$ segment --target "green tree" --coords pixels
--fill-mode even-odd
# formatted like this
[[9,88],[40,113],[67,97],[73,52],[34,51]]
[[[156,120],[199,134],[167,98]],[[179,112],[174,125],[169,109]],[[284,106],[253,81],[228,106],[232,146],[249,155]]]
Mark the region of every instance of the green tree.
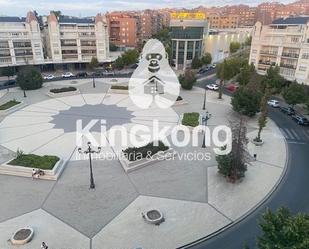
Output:
[[202,64],[207,65],[211,63],[212,61],[212,57],[210,53],[205,53],[205,54],[201,59]]
[[195,73],[191,70],[187,69],[184,74],[179,76],[179,81],[182,88],[186,90],[191,90],[196,82],[196,77]]
[[251,46],[252,38],[252,36],[250,36],[246,38],[245,42],[245,46]]
[[253,117],[259,110],[259,104],[261,99],[260,94],[260,93],[244,87],[240,87],[233,95],[231,102],[234,111],[246,116]]
[[307,97],[307,99],[305,103],[306,108],[307,110],[308,115],[309,113],[309,97]]
[[52,13],[59,19],[60,16],[62,16],[62,12],[58,10],[58,11],[53,10],[49,12]]
[[90,60],[89,66],[92,70],[93,69],[99,66],[99,62],[97,58],[96,57],[92,57],[91,62]]
[[261,113],[258,119],[258,125],[259,127],[257,137],[253,140],[260,143],[262,141],[261,137],[261,133],[264,127],[266,126],[267,122],[268,110],[267,106],[267,102],[269,98],[269,89],[266,89],[264,94],[261,100],[260,105],[260,109]]
[[202,62],[198,57],[194,57],[192,61],[191,66],[192,69],[196,69],[200,68],[203,64]]
[[23,69],[18,72],[16,80],[17,84],[19,85],[22,90],[33,90],[38,89],[42,87],[43,79],[38,69],[33,66],[25,66]]
[[240,47],[240,43],[238,42],[231,42],[229,47],[230,51],[230,53],[235,53]]
[[116,68],[121,69],[126,66],[128,66],[138,62],[139,54],[138,50],[134,49],[130,49],[125,52],[119,57],[115,60],[114,65]]
[[249,65],[248,64],[246,65],[242,68],[241,67],[240,72],[237,77],[237,83],[238,81],[240,85],[247,85],[249,82],[251,78],[251,76],[255,71],[254,65],[253,64]]
[[259,223],[262,233],[258,238],[258,245],[259,249],[309,249],[309,215],[307,214],[298,213],[297,215],[293,216],[287,208],[281,208],[274,212],[268,210],[263,214],[262,218]]
[[113,52],[113,51],[117,51],[118,48],[115,44],[111,43],[109,45],[109,50]]
[[8,80],[10,80],[10,77],[13,76],[14,76],[15,72],[14,68],[12,67],[4,67],[3,69],[2,67],[1,73],[2,75],[8,77]]
[[307,98],[307,95],[305,91],[304,86],[299,84],[296,82],[294,82],[288,87],[283,90],[283,97],[288,104],[294,106],[294,105],[306,102]]
[[282,89],[286,82],[286,81],[280,74],[280,68],[277,66],[273,67],[271,66],[267,71],[264,84],[268,86],[271,89],[272,93],[277,93],[281,92]]

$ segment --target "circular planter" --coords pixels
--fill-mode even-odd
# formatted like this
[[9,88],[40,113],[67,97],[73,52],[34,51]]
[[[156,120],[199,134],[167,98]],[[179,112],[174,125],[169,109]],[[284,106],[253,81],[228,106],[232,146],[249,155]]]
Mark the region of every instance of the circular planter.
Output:
[[262,140],[260,141],[255,141],[254,138],[251,142],[257,146],[259,146],[263,145],[264,142]]
[[30,227],[26,227],[24,228],[18,229],[13,235],[10,240],[13,245],[23,245],[27,243],[32,239],[34,234],[34,230]]
[[163,215],[161,211],[154,209],[152,209],[148,211],[147,212],[142,214],[142,215],[146,222],[151,223],[149,224],[160,225],[165,220]]

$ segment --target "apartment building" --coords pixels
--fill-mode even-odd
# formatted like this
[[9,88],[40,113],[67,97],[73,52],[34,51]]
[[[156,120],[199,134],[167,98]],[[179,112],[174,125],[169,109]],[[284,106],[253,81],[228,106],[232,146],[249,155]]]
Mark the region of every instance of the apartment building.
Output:
[[89,63],[93,57],[97,58],[99,62],[103,62],[107,59],[109,51],[109,40],[107,24],[105,17],[99,14],[94,18],[80,18],[61,16],[58,19],[53,12],[47,18],[47,24],[45,25],[46,43],[47,56],[46,63]]
[[209,23],[209,28],[214,29],[233,29],[238,27],[239,20],[239,16],[237,15],[228,14],[224,15],[218,14],[211,14],[207,16],[207,19]]
[[12,17],[0,17],[0,67],[25,65],[28,64],[40,64],[44,63],[43,44],[42,45],[41,32],[40,27],[37,18],[33,12],[28,12],[27,16],[26,18]]
[[255,25],[252,36],[252,41],[249,62],[254,64],[258,73],[265,74],[267,69],[271,66],[279,65],[280,69],[280,74],[288,80],[295,80],[300,83],[309,84],[309,16],[305,16],[301,17],[292,17],[276,19],[269,25],[263,25],[259,21]]
[[131,15],[123,13],[115,12],[107,14],[108,26],[109,28],[110,42],[119,47],[136,47],[137,45],[137,21],[135,17]]
[[139,33],[138,40],[139,38],[139,43],[141,44],[149,39],[163,28],[163,18],[161,14],[159,12],[151,10],[146,10],[139,13],[136,16],[136,17],[138,21]]

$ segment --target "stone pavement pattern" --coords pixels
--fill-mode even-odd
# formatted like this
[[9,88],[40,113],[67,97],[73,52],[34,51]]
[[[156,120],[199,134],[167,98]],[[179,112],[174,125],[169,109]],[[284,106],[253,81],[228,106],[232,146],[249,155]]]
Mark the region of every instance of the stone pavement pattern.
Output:
[[[51,99],[45,94],[49,89],[69,84],[71,81],[50,83],[40,90],[26,92],[29,97],[24,99],[21,90],[12,89],[0,99],[1,103],[14,98],[23,100],[28,106],[0,120],[0,148],[1,162],[8,160],[19,146],[27,152],[32,151],[39,154],[57,154],[63,158],[70,159],[62,175],[57,182],[43,181],[34,181],[30,179],[0,175],[0,194],[5,201],[0,204],[0,249],[12,248],[7,240],[13,232],[21,226],[32,225],[36,233],[34,240],[26,246],[17,247],[23,249],[37,248],[40,242],[46,241],[51,249],[67,248],[78,249],[90,248],[90,242],[93,249],[110,248],[174,248],[193,241],[212,233],[233,222],[252,209],[270,192],[283,172],[285,164],[285,143],[280,131],[270,120],[262,134],[265,144],[261,147],[256,147],[249,143],[248,148],[251,155],[258,154],[258,160],[250,165],[245,178],[241,183],[231,184],[218,175],[212,147],[204,149],[190,146],[173,148],[179,153],[186,152],[208,152],[212,156],[210,161],[182,161],[176,158],[171,161],[162,161],[130,173],[125,173],[117,160],[108,161],[94,160],[94,172],[96,187],[95,191],[89,191],[89,168],[87,161],[76,160],[75,134],[50,124],[53,115],[59,114],[59,110],[67,110],[74,106],[79,107],[101,103],[111,106],[116,104],[120,107],[124,107],[136,114],[125,127],[131,127],[133,122],[151,126],[152,119],[159,118],[163,123],[177,125],[178,116],[186,112],[198,111],[202,113],[201,106],[204,90],[195,87],[192,91],[182,91],[181,96],[190,104],[175,107],[170,111],[162,113],[157,110],[141,111],[132,106],[127,95],[108,95],[107,91],[111,83],[107,80],[98,80],[95,89],[89,79],[71,83],[80,89],[81,95],[66,97],[59,99]],[[207,110],[213,114],[207,125],[212,129],[217,124],[229,124],[229,120],[233,118],[229,97],[225,96],[223,100],[217,100],[217,93],[207,92]],[[149,208],[159,208],[167,219],[159,226],[153,226],[145,223],[140,215]],[[248,137],[253,138],[257,133],[256,119],[248,121]],[[106,151],[120,151],[122,146],[106,147]],[[47,228],[51,234],[46,239]],[[126,81],[118,79],[119,84]],[[111,108],[109,115],[114,114]]]

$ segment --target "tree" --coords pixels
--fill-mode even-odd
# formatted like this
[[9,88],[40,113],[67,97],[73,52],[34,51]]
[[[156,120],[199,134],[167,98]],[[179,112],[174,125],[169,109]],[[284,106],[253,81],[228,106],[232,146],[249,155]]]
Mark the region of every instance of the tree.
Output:
[[260,105],[260,109],[261,113],[258,119],[258,122],[259,128],[257,136],[254,140],[254,141],[258,142],[262,142],[261,135],[261,133],[263,129],[266,125],[267,124],[267,120],[268,112],[267,103],[269,96],[269,89],[266,89],[264,94],[261,100]]
[[15,71],[13,67],[5,67],[1,70],[1,74],[4,76],[8,77],[8,81],[12,75],[13,77],[15,73]]
[[307,111],[308,115],[309,113],[309,98],[308,96],[305,104]]
[[198,57],[194,57],[192,61],[191,66],[192,69],[196,69],[200,68],[203,64],[202,62]]
[[252,73],[255,72],[255,69],[253,64],[249,65],[248,64],[246,65],[242,68],[241,67],[240,72],[238,76],[237,77],[237,83],[238,81],[240,85],[247,85],[249,83]]
[[111,43],[110,42],[109,49],[111,51],[117,51],[118,48],[115,44]]
[[212,57],[210,53],[205,53],[205,54],[201,59],[202,64],[207,65],[211,63],[212,61]]
[[240,47],[240,43],[238,42],[231,42],[229,47],[230,51],[230,53],[235,53]]
[[245,42],[245,46],[251,46],[252,38],[252,36],[250,36],[246,38]]
[[240,87],[233,95],[231,102],[234,111],[235,111],[243,115],[245,115],[249,117],[253,117],[259,110],[259,105],[261,98],[260,93],[244,87]]
[[42,78],[41,74],[38,69],[33,66],[26,66],[19,72],[18,72],[16,80],[17,84],[19,85],[22,90],[33,90],[38,89],[42,87],[43,78]]
[[62,16],[62,12],[58,10],[58,11],[53,10],[49,12],[52,13],[59,19],[60,16]]
[[128,66],[138,62],[139,54],[139,52],[135,49],[130,49],[132,50],[128,50],[125,52],[119,57],[115,60],[114,65],[116,68],[121,69],[126,66]]
[[98,59],[96,57],[92,57],[92,58],[89,64],[90,68],[93,69],[97,67],[98,67],[99,63]]
[[[231,128],[232,126],[232,149],[230,153],[225,155],[217,155],[216,160],[218,164],[218,169],[219,173],[226,177],[230,181],[234,182],[244,177],[247,169],[248,157],[246,149],[247,143],[248,145],[248,140],[246,136],[247,130],[243,117],[239,117],[239,122],[232,123]],[[224,146],[221,150],[225,150]]]
[[274,212],[268,209],[263,215],[262,218],[259,222],[262,232],[261,236],[258,237],[258,245],[259,249],[309,249],[309,215],[305,214],[299,213],[294,216],[291,215],[290,211],[286,208],[281,208]]
[[267,71],[267,73],[265,77],[265,81],[264,84],[268,86],[271,89],[272,93],[277,93],[281,92],[282,88],[286,82],[286,81],[280,74],[280,68],[277,66],[273,67],[271,66]]
[[294,82],[288,87],[284,89],[283,93],[283,97],[288,104],[294,106],[294,105],[306,102],[307,98],[307,96],[303,85],[301,85],[296,82]]
[[187,69],[184,74],[179,76],[179,81],[182,88],[187,90],[191,90],[196,81],[196,77],[195,73],[191,70]]

